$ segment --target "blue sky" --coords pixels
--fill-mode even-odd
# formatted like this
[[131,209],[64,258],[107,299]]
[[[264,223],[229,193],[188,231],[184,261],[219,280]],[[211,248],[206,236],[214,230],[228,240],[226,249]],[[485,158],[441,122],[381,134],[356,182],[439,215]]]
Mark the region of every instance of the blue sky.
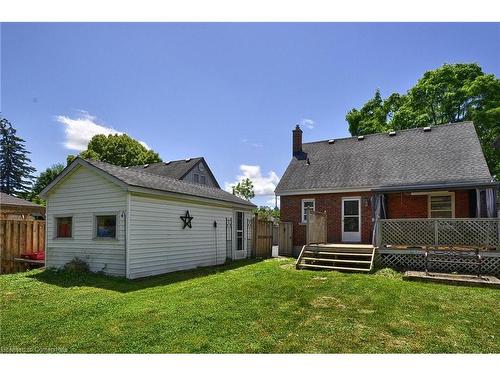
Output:
[[291,155],[291,131],[296,123],[304,124],[304,142],[349,136],[345,115],[351,108],[361,106],[379,88],[384,96],[396,91],[405,92],[425,72],[446,63],[473,62],[480,64],[485,72],[500,75],[500,24],[451,23],[447,24],[352,24],[348,23],[202,24],[94,24],[3,24],[1,29],[1,110],[27,142],[34,166],[40,171],[56,162],[64,162],[68,154],[76,154],[94,132],[114,130],[127,133],[157,151],[165,161],[204,155],[221,185],[234,182],[241,176],[249,176],[256,181],[258,197],[253,201],[266,205],[275,184],[286,168]]

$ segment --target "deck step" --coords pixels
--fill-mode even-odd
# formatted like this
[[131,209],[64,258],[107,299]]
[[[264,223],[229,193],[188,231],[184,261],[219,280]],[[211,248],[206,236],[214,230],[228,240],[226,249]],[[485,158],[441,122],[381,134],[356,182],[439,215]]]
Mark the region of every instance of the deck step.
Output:
[[371,264],[371,261],[361,260],[354,260],[334,259],[320,258],[310,257],[303,257],[302,260],[308,260],[319,261],[330,262],[349,263],[356,263],[367,264]]
[[307,251],[312,251],[334,253],[348,253],[367,254],[371,254],[372,250],[373,249],[361,248],[358,249],[354,248],[330,248],[322,246],[307,246]]
[[345,271],[354,271],[367,272],[372,271],[375,251],[374,246],[364,245],[324,244],[318,245],[304,245],[296,263],[296,269],[306,268],[311,269],[317,269]]
[[360,256],[371,257],[372,254],[370,253],[356,253],[332,252],[328,252],[309,250],[305,250],[304,253],[310,253],[322,255],[328,255],[347,256]]
[[331,266],[316,265],[308,264],[307,264],[300,264],[299,267],[302,268],[317,268],[326,269],[339,270],[358,271],[368,272],[371,270],[367,268],[366,269],[362,268],[347,267]]

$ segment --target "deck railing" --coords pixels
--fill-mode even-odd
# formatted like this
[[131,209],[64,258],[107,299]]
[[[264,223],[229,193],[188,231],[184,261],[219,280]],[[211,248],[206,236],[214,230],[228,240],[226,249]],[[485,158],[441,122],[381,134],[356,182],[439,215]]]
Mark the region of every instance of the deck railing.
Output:
[[376,243],[379,247],[388,245],[395,246],[449,246],[462,247],[495,248],[500,251],[500,219],[496,218],[491,219],[483,218],[424,219],[380,219],[377,226],[376,236]]

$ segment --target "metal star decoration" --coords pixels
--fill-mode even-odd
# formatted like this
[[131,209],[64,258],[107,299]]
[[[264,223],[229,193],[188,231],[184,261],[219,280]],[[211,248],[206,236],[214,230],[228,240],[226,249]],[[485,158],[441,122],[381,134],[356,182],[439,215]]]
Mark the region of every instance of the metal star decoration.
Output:
[[184,216],[180,216],[180,217],[183,222],[183,229],[185,229],[187,227],[192,228],[192,226],[191,222],[193,218],[190,214],[188,210],[187,210]]

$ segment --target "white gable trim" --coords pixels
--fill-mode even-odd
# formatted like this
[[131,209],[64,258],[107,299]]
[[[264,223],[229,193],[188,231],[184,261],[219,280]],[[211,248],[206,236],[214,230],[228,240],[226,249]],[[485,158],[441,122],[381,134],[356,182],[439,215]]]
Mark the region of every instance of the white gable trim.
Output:
[[97,173],[111,182],[117,184],[125,190],[127,190],[127,184],[115,177],[103,171],[82,159],[77,157],[44,189],[40,192],[40,197],[46,199],[50,191],[57,185],[67,176],[77,168],[81,166],[86,167],[91,169]]

